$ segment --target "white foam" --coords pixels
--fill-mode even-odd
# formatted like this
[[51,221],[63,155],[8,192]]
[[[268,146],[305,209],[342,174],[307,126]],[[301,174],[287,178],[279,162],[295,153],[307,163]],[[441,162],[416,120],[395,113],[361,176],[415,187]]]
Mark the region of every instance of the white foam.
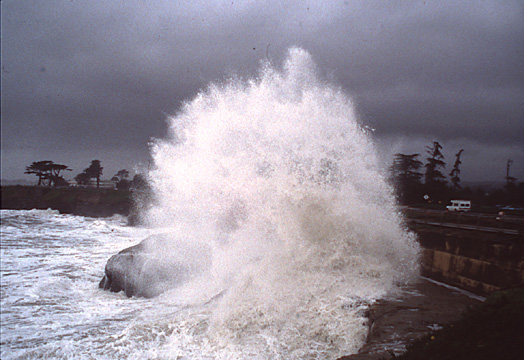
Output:
[[[405,230],[390,188],[382,175],[370,136],[359,124],[350,98],[341,90],[321,80],[309,53],[293,48],[281,69],[265,63],[256,79],[235,79],[212,85],[189,102],[170,121],[171,131],[167,139],[157,141],[153,149],[155,168],[150,174],[158,203],[146,216],[152,227],[128,228],[121,218],[98,219],[62,214],[47,210],[18,211],[2,209],[2,264],[1,311],[2,358],[196,359],[331,359],[356,352],[367,335],[366,309],[396,285],[417,277],[419,249],[413,235]],[[97,289],[107,260],[117,252],[153,234],[173,241],[158,248],[163,257],[171,257],[196,270],[190,281],[154,299],[127,299],[123,293],[115,294]]]
[[[151,225],[170,229],[178,240],[189,244],[205,242],[211,249],[209,267],[198,279],[170,293],[173,301],[195,302],[222,293],[200,317],[202,321],[193,325],[201,329],[199,349],[204,342],[211,357],[302,358],[334,357],[356,351],[365,337],[366,329],[364,316],[350,305],[357,299],[363,304],[369,304],[382,295],[397,282],[410,281],[418,272],[418,246],[413,235],[404,228],[390,188],[382,174],[371,138],[357,120],[351,99],[340,89],[322,81],[318,76],[311,56],[304,49],[292,48],[281,70],[265,62],[257,78],[244,80],[234,78],[219,84],[213,84],[185,104],[178,114],[170,118],[170,132],[167,139],[156,141],[152,149],[155,167],[150,176],[159,203],[145,216]],[[171,338],[173,349],[193,348],[180,337]],[[179,334],[193,331],[185,328]]]

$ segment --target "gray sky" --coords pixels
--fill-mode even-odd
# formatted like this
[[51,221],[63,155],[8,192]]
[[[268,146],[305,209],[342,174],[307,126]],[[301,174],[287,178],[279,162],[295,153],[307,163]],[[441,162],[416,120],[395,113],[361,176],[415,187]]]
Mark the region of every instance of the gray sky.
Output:
[[166,134],[166,116],[175,113],[181,102],[190,98],[210,82],[223,79],[234,72],[243,76],[254,76],[262,59],[268,56],[278,65],[290,46],[299,46],[310,52],[324,76],[343,88],[353,97],[362,123],[376,129],[374,136],[385,159],[394,152],[421,153],[432,140],[441,141],[448,164],[445,173],[450,172],[456,151],[463,147],[462,180],[504,180],[507,158],[513,159],[512,174],[524,182],[524,4],[521,0],[451,1],[355,1],[348,0],[288,1],[199,1],[2,0],[1,4],[2,48],[2,179],[24,178],[24,167],[36,160],[50,160],[68,165],[74,170],[67,177],[74,176],[88,166],[92,159],[101,159],[105,177],[109,178],[121,168],[132,170],[137,163],[147,166],[149,140]]

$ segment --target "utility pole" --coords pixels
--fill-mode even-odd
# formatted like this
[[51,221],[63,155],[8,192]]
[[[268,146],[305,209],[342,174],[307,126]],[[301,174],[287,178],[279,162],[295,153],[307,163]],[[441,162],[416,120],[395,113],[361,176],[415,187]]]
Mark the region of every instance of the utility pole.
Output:
[[507,161],[507,166],[506,177],[507,185],[509,185],[510,181],[510,179],[512,179],[509,175],[510,171],[510,167],[513,162],[513,160],[509,159]]

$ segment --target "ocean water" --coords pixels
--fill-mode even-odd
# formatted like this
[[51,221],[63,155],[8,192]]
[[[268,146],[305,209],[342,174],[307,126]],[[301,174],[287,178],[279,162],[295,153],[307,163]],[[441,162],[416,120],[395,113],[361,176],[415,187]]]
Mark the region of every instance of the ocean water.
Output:
[[110,256],[123,248],[134,244],[147,235],[147,230],[127,227],[125,218],[96,219],[70,215],[64,215],[52,210],[1,210],[1,334],[1,359],[78,358],[111,358],[137,355],[137,349],[126,345],[129,333],[138,320],[154,306],[151,302],[138,299],[130,301],[121,294],[111,294],[99,290],[97,284],[103,274],[105,263]]
[[[281,66],[264,62],[257,77],[250,79],[233,78],[211,85],[183,105],[177,114],[168,119],[171,128],[165,138],[153,141],[151,152],[155,164],[148,175],[154,194],[153,205],[141,215],[143,227],[127,227],[123,218],[93,219],[47,211],[2,211],[2,358],[267,359],[332,359],[359,351],[368,333],[366,310],[376,300],[418,276],[419,249],[414,234],[406,230],[384,170],[380,168],[369,129],[359,123],[351,98],[341,89],[322,79],[309,52],[293,47]],[[155,299],[138,299],[97,289],[107,259],[118,251],[153,234],[167,241],[158,255],[174,259],[193,273],[185,281]]]

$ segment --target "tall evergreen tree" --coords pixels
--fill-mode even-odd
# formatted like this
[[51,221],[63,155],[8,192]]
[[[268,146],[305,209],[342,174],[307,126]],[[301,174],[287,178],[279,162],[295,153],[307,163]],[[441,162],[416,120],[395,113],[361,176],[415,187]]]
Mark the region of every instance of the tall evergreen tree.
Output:
[[416,201],[420,191],[422,174],[419,171],[422,166],[422,162],[418,160],[419,154],[415,154],[407,155],[398,153],[394,155],[393,163],[390,168],[391,174],[391,178],[395,185],[398,193],[399,199],[401,203],[410,203]]
[[432,198],[442,198],[444,193],[446,189],[446,182],[445,177],[441,170],[445,167],[444,157],[441,152],[442,146],[438,141],[434,141],[432,146],[426,146],[426,152],[430,156],[426,158],[427,162],[425,165],[426,169],[425,176],[425,184],[426,190]]
[[460,158],[461,155],[464,150],[462,149],[456,154],[455,155],[456,159],[452,170],[449,175],[452,184],[454,189],[459,190],[463,188],[460,184],[460,168],[459,168],[461,163]]

